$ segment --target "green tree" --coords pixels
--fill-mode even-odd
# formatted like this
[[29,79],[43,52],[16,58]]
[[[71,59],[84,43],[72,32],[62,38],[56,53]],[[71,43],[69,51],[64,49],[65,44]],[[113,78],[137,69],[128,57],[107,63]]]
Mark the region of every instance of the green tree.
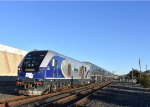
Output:
[[141,85],[143,85],[143,86],[148,88],[149,86],[150,88],[150,75],[142,75],[141,80]]

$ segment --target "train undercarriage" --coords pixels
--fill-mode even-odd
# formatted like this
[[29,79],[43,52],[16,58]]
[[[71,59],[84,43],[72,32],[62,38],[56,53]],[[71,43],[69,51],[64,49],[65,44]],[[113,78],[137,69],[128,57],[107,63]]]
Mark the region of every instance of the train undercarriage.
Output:
[[26,82],[28,81],[17,81],[16,84],[18,89],[18,93],[22,95],[39,95],[46,94],[52,92],[54,92],[60,89],[63,89],[65,87],[69,87],[75,85],[81,85],[90,84],[91,81],[89,80],[73,80],[69,79],[65,80],[58,80],[55,79],[51,80],[37,81],[33,80],[29,82],[30,81]]

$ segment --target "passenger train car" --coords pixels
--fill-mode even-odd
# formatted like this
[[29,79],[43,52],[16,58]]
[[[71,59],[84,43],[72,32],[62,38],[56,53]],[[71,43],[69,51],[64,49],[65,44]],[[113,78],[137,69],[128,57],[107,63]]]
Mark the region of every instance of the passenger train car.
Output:
[[107,71],[91,63],[87,62],[80,62],[71,58],[65,56],[55,52],[48,50],[44,50],[40,51],[35,50],[30,52],[25,56],[21,62],[18,67],[18,79],[16,83],[17,87],[18,85],[19,92],[20,94],[35,95],[39,95],[43,93],[45,91],[54,91],[59,88],[76,84],[88,84],[92,82],[98,81],[98,78],[94,78],[97,77],[94,75],[99,75],[101,76],[99,80],[103,82],[102,77],[107,75],[109,72],[107,74]]

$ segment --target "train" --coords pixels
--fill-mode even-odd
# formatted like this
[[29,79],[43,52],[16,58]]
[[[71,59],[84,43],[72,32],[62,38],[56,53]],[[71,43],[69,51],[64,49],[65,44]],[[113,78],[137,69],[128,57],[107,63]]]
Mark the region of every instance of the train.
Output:
[[16,84],[17,85],[19,94],[30,95],[40,95],[44,93],[45,92],[53,92],[61,88],[70,86],[75,85],[80,85],[89,84],[93,82],[101,82],[106,81],[110,79],[112,74],[108,71],[96,65],[89,62],[81,62],[74,59],[50,50],[33,50],[26,54],[22,61],[20,63],[18,67],[18,74]]

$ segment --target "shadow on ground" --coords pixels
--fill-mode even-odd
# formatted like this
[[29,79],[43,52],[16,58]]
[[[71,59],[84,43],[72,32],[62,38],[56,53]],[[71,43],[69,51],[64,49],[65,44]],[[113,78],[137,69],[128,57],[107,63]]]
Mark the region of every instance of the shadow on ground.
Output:
[[15,76],[0,76],[0,93],[2,94],[15,95],[17,94],[16,87],[17,89],[16,84],[17,77]]

